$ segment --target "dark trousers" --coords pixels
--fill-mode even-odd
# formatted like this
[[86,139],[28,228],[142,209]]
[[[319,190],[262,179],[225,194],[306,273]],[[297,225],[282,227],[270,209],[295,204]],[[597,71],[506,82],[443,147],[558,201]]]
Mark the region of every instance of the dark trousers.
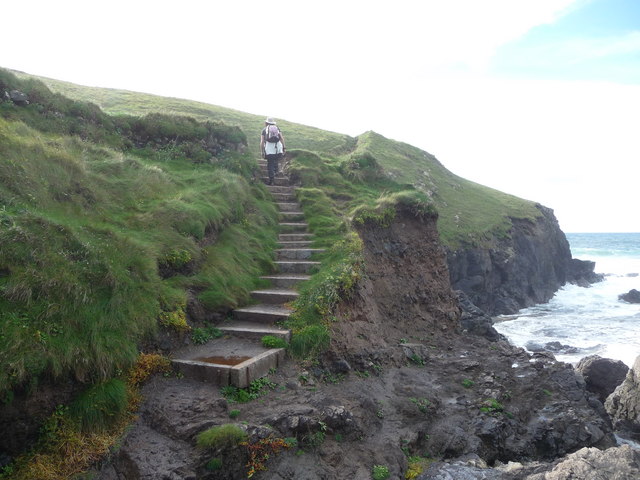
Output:
[[268,175],[269,179],[269,184],[272,184],[275,176],[278,172],[278,162],[282,156],[282,154],[270,154],[266,155]]

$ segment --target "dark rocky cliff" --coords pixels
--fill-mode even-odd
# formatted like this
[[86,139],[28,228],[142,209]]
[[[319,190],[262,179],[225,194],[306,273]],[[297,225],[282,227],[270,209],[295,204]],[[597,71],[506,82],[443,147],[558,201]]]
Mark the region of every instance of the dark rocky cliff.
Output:
[[523,308],[548,301],[563,284],[576,283],[583,285],[597,281],[598,277],[593,273],[594,263],[572,259],[569,244],[556,219],[553,210],[538,204],[541,215],[534,221],[522,219],[512,219],[512,227],[508,237],[497,239],[493,248],[470,248],[447,252],[447,259],[453,288],[464,292],[474,304],[489,314],[512,314]]

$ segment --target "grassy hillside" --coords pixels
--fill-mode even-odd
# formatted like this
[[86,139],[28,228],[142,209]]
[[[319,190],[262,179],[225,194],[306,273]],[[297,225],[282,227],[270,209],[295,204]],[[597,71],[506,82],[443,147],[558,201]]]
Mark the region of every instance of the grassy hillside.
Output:
[[[336,160],[349,163],[366,165],[373,162],[393,181],[400,184],[409,184],[422,191],[432,199],[439,213],[438,227],[444,243],[454,249],[467,245],[490,245],[494,238],[508,234],[511,218],[533,218],[540,215],[533,203],[466,180],[451,173],[432,155],[407,144],[387,139],[373,132],[368,132],[355,138],[281,120],[280,124],[286,136],[289,149],[301,149],[318,153],[329,162]],[[85,87],[50,79],[41,79],[53,90],[73,98],[94,102],[107,112],[117,114],[141,115],[152,112],[158,112],[192,116],[200,120],[214,120],[238,126],[246,133],[250,152],[258,154],[259,133],[264,117],[196,102],[118,90]]]
[[[222,147],[245,142],[243,133],[218,124],[203,124],[186,119],[152,116],[141,118],[107,116],[95,107],[52,94],[38,82],[20,80],[0,70],[0,89],[27,91],[33,103],[19,107],[8,101],[0,102],[0,366],[0,397],[9,401],[13,390],[35,385],[40,378],[72,376],[88,384],[109,378],[135,361],[140,342],[161,328],[184,331],[187,294],[195,295],[207,309],[225,311],[246,300],[259,275],[271,269],[271,249],[275,243],[276,211],[263,186],[252,182],[253,156]],[[199,161],[207,148],[218,152],[212,161]]]

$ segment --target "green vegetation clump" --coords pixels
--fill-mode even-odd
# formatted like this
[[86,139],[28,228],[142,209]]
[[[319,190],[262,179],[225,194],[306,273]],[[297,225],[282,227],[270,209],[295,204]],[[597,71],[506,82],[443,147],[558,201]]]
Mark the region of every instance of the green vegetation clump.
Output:
[[225,425],[215,426],[210,428],[198,434],[196,438],[196,443],[198,447],[207,449],[222,450],[234,447],[248,439],[247,433],[238,426],[234,424],[223,424]]
[[222,387],[221,392],[224,397],[230,402],[245,403],[259,398],[266,395],[278,385],[266,377],[262,377],[251,382],[247,388],[241,388],[231,385]]
[[288,348],[288,343],[282,338],[271,335],[264,335],[261,340],[262,345],[266,348]]
[[374,465],[372,469],[372,479],[375,480],[385,480],[389,478],[390,476],[389,468],[387,466],[381,465]]
[[110,427],[124,415],[127,409],[128,403],[127,387],[124,381],[115,378],[93,386],[84,392],[77,398],[72,403],[69,408],[69,412],[71,416],[79,425],[81,430],[85,432],[98,431],[105,430]]

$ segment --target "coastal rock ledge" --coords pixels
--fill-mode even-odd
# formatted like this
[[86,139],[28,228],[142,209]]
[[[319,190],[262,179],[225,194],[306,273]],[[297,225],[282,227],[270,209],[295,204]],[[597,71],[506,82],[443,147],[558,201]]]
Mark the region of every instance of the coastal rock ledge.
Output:
[[512,227],[508,235],[494,239],[491,247],[467,247],[447,251],[447,261],[453,289],[463,291],[469,298],[471,302],[489,315],[512,314],[521,309],[549,301],[560,287],[568,283],[586,286],[604,279],[601,275],[594,273],[595,263],[572,258],[569,244],[552,210],[539,204],[536,206],[542,215],[534,220],[512,218]]

